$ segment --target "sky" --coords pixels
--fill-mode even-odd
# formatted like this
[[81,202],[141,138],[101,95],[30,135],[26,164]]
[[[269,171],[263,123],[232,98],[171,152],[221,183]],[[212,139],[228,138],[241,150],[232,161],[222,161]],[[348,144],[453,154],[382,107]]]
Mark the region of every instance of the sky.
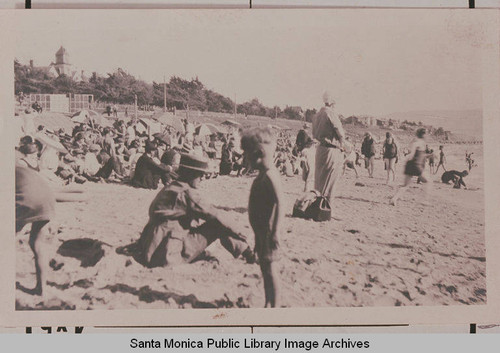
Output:
[[69,54],[71,63],[88,72],[108,73],[121,67],[131,74],[148,82],[160,82],[174,75],[187,79],[198,77],[205,86],[241,103],[257,97],[266,106],[301,106],[305,108],[320,108],[323,92],[328,89],[335,98],[337,111],[343,115],[362,114],[378,115],[419,110],[451,110],[482,109],[482,82],[481,55],[488,36],[487,28],[479,16],[466,16],[463,11],[443,10],[431,12],[424,10],[207,10],[128,11],[124,10],[52,11],[22,11],[16,21],[15,56],[26,65],[33,58],[35,65],[44,66],[55,60],[55,53],[62,44]]

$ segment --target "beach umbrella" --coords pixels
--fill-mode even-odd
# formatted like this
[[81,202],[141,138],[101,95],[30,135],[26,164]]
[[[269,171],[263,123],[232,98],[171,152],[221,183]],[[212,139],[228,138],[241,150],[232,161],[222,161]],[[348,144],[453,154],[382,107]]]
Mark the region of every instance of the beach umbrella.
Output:
[[201,137],[208,136],[212,134],[212,132],[208,127],[207,125],[203,124],[199,125],[195,128],[195,134]]
[[227,120],[221,123],[224,125],[229,125],[227,126],[238,127],[242,125],[240,123],[233,120]]
[[221,129],[214,124],[212,123],[205,123],[204,125],[209,129],[212,134],[215,134],[221,132]]
[[153,136],[156,133],[160,133],[162,132],[162,128],[160,122],[155,121],[151,119],[146,118],[143,118],[139,119],[139,124],[136,125],[136,131],[139,133],[146,132],[147,134],[148,130]]
[[171,145],[171,138],[169,134],[167,133],[156,133],[152,136],[154,137],[160,141],[168,145]]
[[72,115],[71,116],[72,121],[79,123],[84,123],[90,120],[94,120],[100,117],[100,114],[92,110],[82,110],[78,112],[77,112]]
[[71,120],[76,123],[84,123],[86,122],[88,117],[89,117],[89,114],[87,110],[82,110],[78,112],[77,112],[72,115],[71,116]]
[[281,130],[282,130],[282,128],[276,125],[270,124],[268,124],[268,128],[272,129]]
[[63,144],[56,140],[51,138],[44,133],[38,133],[35,135],[35,139],[37,140],[45,146],[53,148],[59,152],[67,153],[68,152],[66,148]]
[[183,133],[184,131],[184,125],[181,119],[178,117],[170,113],[165,113],[156,118],[156,120],[165,125],[173,127],[176,130]]
[[80,111],[75,113],[71,116],[71,120],[76,123],[86,123],[93,127],[95,126],[93,125],[108,126],[112,126],[112,123],[104,118],[102,115],[95,111],[91,110],[82,110]]

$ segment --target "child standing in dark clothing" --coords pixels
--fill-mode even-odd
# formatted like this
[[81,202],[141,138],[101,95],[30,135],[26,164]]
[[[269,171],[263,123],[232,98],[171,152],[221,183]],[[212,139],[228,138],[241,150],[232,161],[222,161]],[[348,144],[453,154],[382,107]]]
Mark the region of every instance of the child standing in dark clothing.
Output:
[[277,274],[275,262],[278,257],[279,242],[278,237],[283,216],[280,176],[273,163],[273,154],[275,150],[274,137],[269,129],[255,128],[242,135],[241,146],[252,167],[260,172],[251,186],[248,209],[250,222],[255,234],[255,252],[257,253],[263,277],[265,290],[265,307],[274,307],[279,306]]
[[444,152],[444,148],[442,145],[440,146],[439,147],[440,152],[439,157],[439,162],[436,168],[435,169],[434,174],[437,174],[438,171],[440,166],[442,166],[442,167],[446,173],[446,166],[445,168],[446,158]]

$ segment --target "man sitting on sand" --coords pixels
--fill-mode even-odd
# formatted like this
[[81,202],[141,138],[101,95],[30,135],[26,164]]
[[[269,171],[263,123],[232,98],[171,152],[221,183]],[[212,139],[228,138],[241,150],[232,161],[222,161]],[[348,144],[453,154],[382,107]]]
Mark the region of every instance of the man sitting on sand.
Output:
[[141,257],[147,266],[152,267],[185,262],[189,263],[201,258],[205,249],[218,238],[222,246],[228,250],[235,258],[242,256],[251,264],[255,261],[254,255],[244,237],[229,227],[224,225],[211,206],[206,204],[196,190],[208,168],[208,162],[197,156],[186,154],[182,154],[178,170],[178,179],[162,189],[151,203],[149,210],[149,220],[142,233],[138,244]]
[[467,188],[465,183],[463,180],[464,177],[468,176],[468,172],[465,170],[461,172],[459,172],[455,170],[450,170],[445,172],[444,172],[441,178],[442,182],[446,184],[450,184],[450,181],[454,184],[454,188],[460,189],[462,185],[466,190]]
[[172,167],[163,165],[156,162],[153,158],[153,154],[156,150],[156,146],[152,142],[148,140],[145,146],[145,152],[137,161],[133,178],[130,183],[134,186],[147,189],[158,189],[159,181],[163,179],[167,174],[172,172]]

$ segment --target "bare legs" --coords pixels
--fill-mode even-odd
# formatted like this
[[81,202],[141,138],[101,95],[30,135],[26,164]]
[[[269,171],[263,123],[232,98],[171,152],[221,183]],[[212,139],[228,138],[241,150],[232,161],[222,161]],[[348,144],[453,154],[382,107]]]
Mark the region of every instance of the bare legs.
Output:
[[49,221],[39,221],[33,223],[31,228],[29,242],[30,248],[33,250],[36,274],[36,286],[32,289],[25,288],[17,282],[15,287],[29,294],[36,295],[42,295],[44,289],[46,284],[46,277],[48,262],[45,252],[41,245],[42,241],[48,235],[48,225]]
[[394,183],[395,179],[395,173],[394,169],[395,163],[395,158],[391,158],[393,159],[385,159],[385,163],[387,172],[387,177],[386,184],[389,184],[390,180],[390,176],[392,172],[392,180]]
[[367,167],[368,173],[370,178],[373,178],[374,166],[374,157],[370,157],[369,159],[368,157],[368,169]]
[[444,163],[441,163],[441,161],[435,169],[434,174],[437,174],[438,171],[440,166],[442,166],[443,169],[446,173],[446,169]]
[[265,293],[265,307],[275,307],[279,306],[279,293],[277,279],[278,277],[276,271],[276,264],[270,261],[261,260],[260,265],[263,276],[264,285]]
[[[405,192],[413,177],[405,174],[405,177],[403,185],[398,189],[396,193],[393,197],[390,202],[391,205],[396,205],[397,202],[403,193]],[[427,204],[427,200],[430,193],[430,188],[431,190],[432,185],[430,177],[425,170],[420,176],[420,180],[424,183],[424,191],[425,199],[424,203]]]

